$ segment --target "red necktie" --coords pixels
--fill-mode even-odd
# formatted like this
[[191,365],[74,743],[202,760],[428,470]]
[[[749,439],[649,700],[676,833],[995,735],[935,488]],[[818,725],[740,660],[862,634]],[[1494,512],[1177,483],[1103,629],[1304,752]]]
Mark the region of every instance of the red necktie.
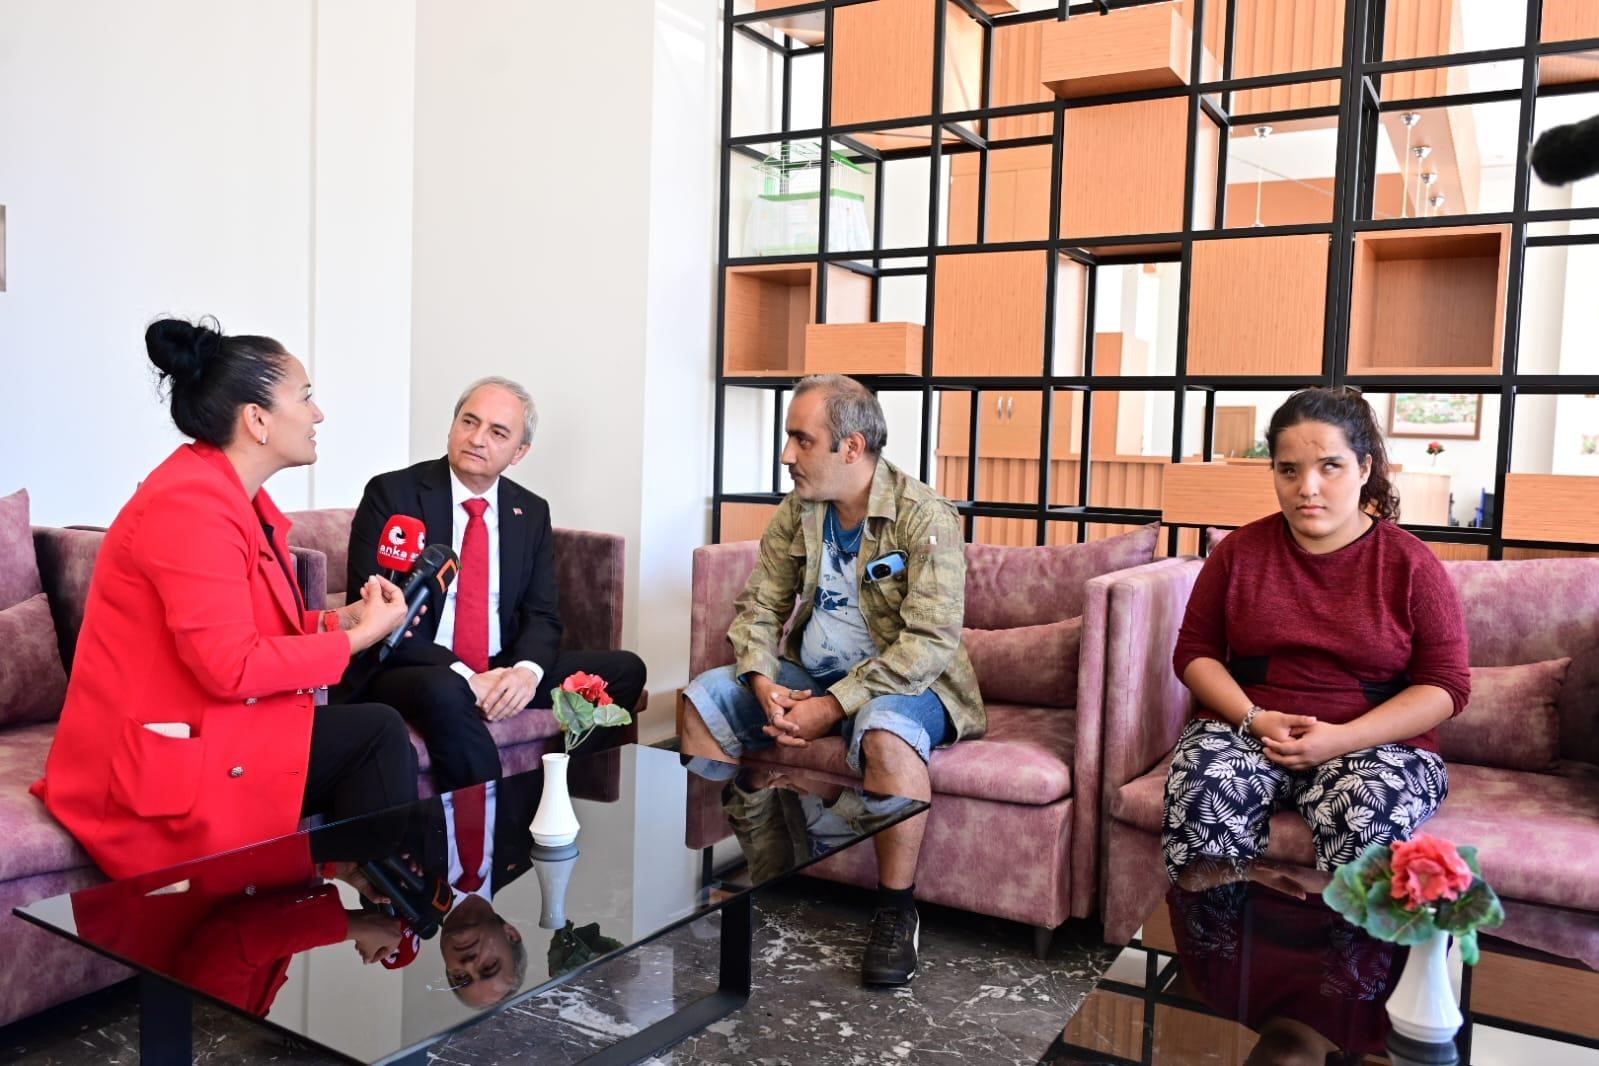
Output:
[[482,885],[481,869],[484,855],[484,829],[486,814],[486,787],[478,785],[457,792],[452,795],[457,851],[463,872],[454,887],[466,892],[473,892]]
[[454,624],[453,651],[474,672],[481,673],[489,668],[489,640],[488,593],[489,553],[487,529],[483,516],[488,504],[484,498],[473,498],[462,502],[470,517],[463,537]]

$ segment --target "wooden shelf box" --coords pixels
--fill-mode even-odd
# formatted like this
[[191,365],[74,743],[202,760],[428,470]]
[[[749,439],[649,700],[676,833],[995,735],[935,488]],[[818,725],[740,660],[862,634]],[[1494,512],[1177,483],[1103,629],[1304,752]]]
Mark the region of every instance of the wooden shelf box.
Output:
[[[1188,102],[1185,97],[1071,109],[1065,115],[1060,237],[1071,238],[1175,233],[1183,229],[1184,176],[1186,163]],[[1194,227],[1201,230],[1213,225],[1220,130],[1202,111],[1196,146]],[[1155,242],[1146,246],[1117,248],[1118,255],[1176,247],[1171,242]]]
[[[806,373],[806,327],[815,322],[817,265],[813,264],[759,264],[731,267],[727,269],[724,323],[724,372],[730,376],[792,376]],[[863,322],[870,318],[871,279],[842,267],[830,266],[828,276],[827,321],[832,322]]]
[[1350,374],[1425,374],[1498,373],[1501,364],[1510,235],[1509,225],[1357,232],[1348,367]]
[[[934,39],[938,6],[928,0],[876,0],[839,7],[833,14],[831,121],[836,125],[893,121],[930,115],[933,110]],[[973,110],[980,106],[984,29],[957,4],[946,3],[946,15],[942,111],[949,113]],[[930,130],[925,126],[851,135],[862,142],[880,148],[897,148],[930,143]],[[945,131],[945,141],[957,140],[956,135]]]
[[1271,472],[1267,466],[1217,462],[1183,462],[1166,467],[1160,506],[1163,520],[1170,524],[1203,526],[1212,525],[1235,527],[1244,525],[1279,510]]
[[1506,539],[1584,544],[1594,540],[1593,515],[1599,512],[1599,477],[1590,476],[1517,473],[1506,473],[1505,496],[1503,503],[1503,535]]
[[[1581,40],[1599,37],[1599,5],[1590,0],[1544,0],[1542,11],[1541,41]],[[1599,62],[1591,51],[1540,57],[1540,86],[1599,80]]]
[[765,11],[773,12],[773,17],[760,21],[805,46],[816,46],[825,43],[825,12],[818,10],[784,15],[782,10],[796,6],[805,0],[754,0],[754,10],[758,12]]
[[803,367],[804,373],[879,374],[920,375],[922,369],[923,329],[919,324],[904,322],[874,322],[876,323],[812,324],[806,325]]
[[1196,375],[1285,375],[1312,377],[1321,373],[1330,239],[1325,234],[1197,240],[1193,248],[1189,328],[1189,373]]
[[[1019,251],[943,255],[935,263],[933,373],[940,376],[1039,376],[1046,373],[1044,343],[1049,252]],[[1081,347],[1086,310],[1087,269],[1073,260],[1056,256],[1055,360],[1071,362],[1075,349],[1076,365],[1081,365]]]
[[[1115,11],[1107,15],[1084,14],[1045,24],[1040,53],[1040,74],[1045,85],[1063,99],[1170,87],[1188,84],[1193,41],[1189,22],[1177,4],[1158,4]],[[1207,50],[1203,61],[1205,81],[1216,79],[1215,65]]]

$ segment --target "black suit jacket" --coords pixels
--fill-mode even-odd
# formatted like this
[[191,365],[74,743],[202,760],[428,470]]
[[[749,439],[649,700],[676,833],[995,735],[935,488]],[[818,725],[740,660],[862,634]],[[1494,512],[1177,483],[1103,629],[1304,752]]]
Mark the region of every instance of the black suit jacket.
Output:
[[[498,481],[496,507],[499,525],[499,616],[501,651],[490,664],[501,668],[527,659],[550,671],[561,643],[562,627],[559,615],[552,526],[547,501],[503,476]],[[428,542],[452,543],[453,507],[448,460],[441,458],[377,476],[367,484],[352,524],[346,589],[353,599],[369,576],[378,571],[377,545],[389,517],[400,513],[423,521]],[[400,644],[387,664],[450,663],[456,658],[449,650],[434,643],[441,609],[437,604],[420,619],[412,636]]]

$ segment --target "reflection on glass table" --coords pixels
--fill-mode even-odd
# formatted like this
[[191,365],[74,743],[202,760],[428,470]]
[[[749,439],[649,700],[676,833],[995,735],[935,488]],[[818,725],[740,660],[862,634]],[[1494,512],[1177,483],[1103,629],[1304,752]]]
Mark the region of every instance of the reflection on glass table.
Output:
[[[575,843],[562,849],[536,846],[529,829],[542,797],[543,771],[532,771],[154,873],[39,901],[15,912],[25,919],[133,967],[141,976],[141,1055],[144,1062],[189,1061],[192,997],[213,1000],[352,1062],[427,1062],[427,1047],[448,1034],[598,967],[596,980],[606,980],[605,961],[712,912],[720,912],[720,952],[714,992],[671,1013],[671,996],[620,996],[631,1034],[587,1061],[619,1064],[647,1058],[744,1005],[750,994],[753,893],[926,807],[922,803],[799,778],[754,781],[729,764],[686,760],[668,751],[632,746],[571,759],[567,783],[582,828]],[[703,854],[710,842],[734,836],[743,848],[746,868],[713,881]]]
[[[1327,874],[1261,862],[1248,867],[1190,867],[1147,918],[1137,940],[1119,954],[1044,1057],[1044,1063],[1345,1064],[1390,1062],[1398,1066],[1427,1061],[1395,1051],[1404,1041],[1392,1039],[1386,1003],[1405,966],[1409,950],[1373,937],[1345,921],[1321,900]],[[1480,964],[1463,968],[1451,957],[1465,1022],[1454,1044],[1459,1062],[1484,1064],[1599,1063],[1599,972],[1599,915],[1531,904],[1508,903],[1506,924],[1482,936]]]

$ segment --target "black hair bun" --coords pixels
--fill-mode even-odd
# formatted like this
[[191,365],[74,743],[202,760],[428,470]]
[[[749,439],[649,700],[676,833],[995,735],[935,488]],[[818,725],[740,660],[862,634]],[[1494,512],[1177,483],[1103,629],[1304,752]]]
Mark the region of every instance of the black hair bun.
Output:
[[214,319],[202,319],[197,325],[175,317],[154,321],[146,330],[145,341],[149,359],[161,373],[177,384],[191,384],[199,381],[207,365],[221,351],[222,335]]

